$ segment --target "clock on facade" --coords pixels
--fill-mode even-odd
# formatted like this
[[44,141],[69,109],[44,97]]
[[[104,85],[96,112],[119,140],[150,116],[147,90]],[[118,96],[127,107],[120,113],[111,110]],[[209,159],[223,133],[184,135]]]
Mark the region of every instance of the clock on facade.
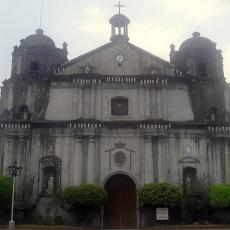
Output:
[[116,62],[119,64],[122,64],[120,63],[124,62],[125,58],[124,55],[120,54],[117,54],[115,57]]

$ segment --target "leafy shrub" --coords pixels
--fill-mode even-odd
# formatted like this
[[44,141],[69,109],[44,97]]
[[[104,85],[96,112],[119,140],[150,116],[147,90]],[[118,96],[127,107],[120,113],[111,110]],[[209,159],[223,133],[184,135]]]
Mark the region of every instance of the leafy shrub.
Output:
[[160,206],[160,205],[173,207],[174,206],[180,205],[182,201],[182,194],[179,188],[174,185],[166,183],[149,183],[151,184],[146,184],[141,188],[139,189],[138,194],[138,198],[140,206],[149,205]]
[[7,176],[0,176],[0,208],[5,208],[9,206],[11,202],[12,194],[12,181],[11,177]]
[[216,208],[230,208],[230,184],[217,184],[219,185],[214,185],[211,187],[210,198],[210,203],[211,207]]
[[97,207],[103,204],[107,197],[106,190],[105,192],[104,188],[95,185],[89,184],[88,185],[84,185],[67,187],[64,191],[63,194],[63,199],[64,203],[68,205],[73,208],[80,206]]

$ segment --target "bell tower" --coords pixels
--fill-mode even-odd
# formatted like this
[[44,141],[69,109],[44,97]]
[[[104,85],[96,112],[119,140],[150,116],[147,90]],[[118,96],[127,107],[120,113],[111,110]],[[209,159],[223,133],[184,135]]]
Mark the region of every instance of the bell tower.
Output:
[[111,25],[111,37],[110,39],[112,42],[117,41],[125,41],[125,42],[129,41],[128,32],[128,25],[130,22],[129,18],[128,18],[124,15],[120,13],[121,7],[124,7],[124,5],[121,5],[119,1],[119,4],[114,6],[119,8],[119,13],[113,16],[109,21]]

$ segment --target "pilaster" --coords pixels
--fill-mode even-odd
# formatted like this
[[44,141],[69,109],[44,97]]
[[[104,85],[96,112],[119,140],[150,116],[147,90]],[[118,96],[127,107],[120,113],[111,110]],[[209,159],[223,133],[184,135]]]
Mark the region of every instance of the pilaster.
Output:
[[78,107],[78,118],[83,118],[83,98],[84,100],[83,96],[83,92],[84,88],[81,86],[79,86],[79,88],[78,93],[79,91],[78,98],[78,102],[79,100]]
[[97,177],[96,168],[96,141],[94,136],[89,136],[88,149],[87,167],[87,183],[90,184],[95,184],[96,182],[96,175]]
[[147,183],[152,183],[154,181],[153,168],[153,159],[152,142],[152,137],[150,136],[145,136],[144,139],[144,179],[145,177],[144,182]]
[[83,164],[82,159],[82,141],[81,137],[76,137],[74,145],[74,153],[72,165],[74,167],[72,168],[73,174],[73,185],[80,185],[82,182],[82,173],[83,167],[82,169]]

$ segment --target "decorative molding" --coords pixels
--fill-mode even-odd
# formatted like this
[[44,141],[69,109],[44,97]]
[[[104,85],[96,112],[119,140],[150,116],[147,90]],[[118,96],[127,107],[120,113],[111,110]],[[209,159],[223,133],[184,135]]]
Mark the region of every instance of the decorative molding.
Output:
[[122,143],[121,140],[119,142],[114,144],[115,147],[118,148],[125,148],[127,144],[126,143]]
[[228,138],[230,137],[230,123],[222,122],[224,123],[212,123],[212,124],[204,122],[199,123],[193,122],[172,122],[161,120],[163,121],[155,120],[126,120],[128,119],[120,120],[116,120],[106,121],[86,119],[78,119],[80,120],[68,121],[31,121],[27,122],[21,121],[8,121],[0,120],[0,129],[6,129],[10,130],[19,129],[23,130],[47,128],[47,129],[51,128],[56,129],[55,132],[57,132],[57,129],[63,130],[64,128],[77,129],[93,129],[110,128],[108,129],[115,128],[131,128],[143,130],[159,130],[166,131],[172,129],[184,129],[187,133],[197,129],[205,131],[210,135],[214,134],[218,134],[220,136]]
[[183,158],[180,160],[179,159],[179,163],[196,163],[197,164],[201,162],[196,158],[192,157],[185,157]]

